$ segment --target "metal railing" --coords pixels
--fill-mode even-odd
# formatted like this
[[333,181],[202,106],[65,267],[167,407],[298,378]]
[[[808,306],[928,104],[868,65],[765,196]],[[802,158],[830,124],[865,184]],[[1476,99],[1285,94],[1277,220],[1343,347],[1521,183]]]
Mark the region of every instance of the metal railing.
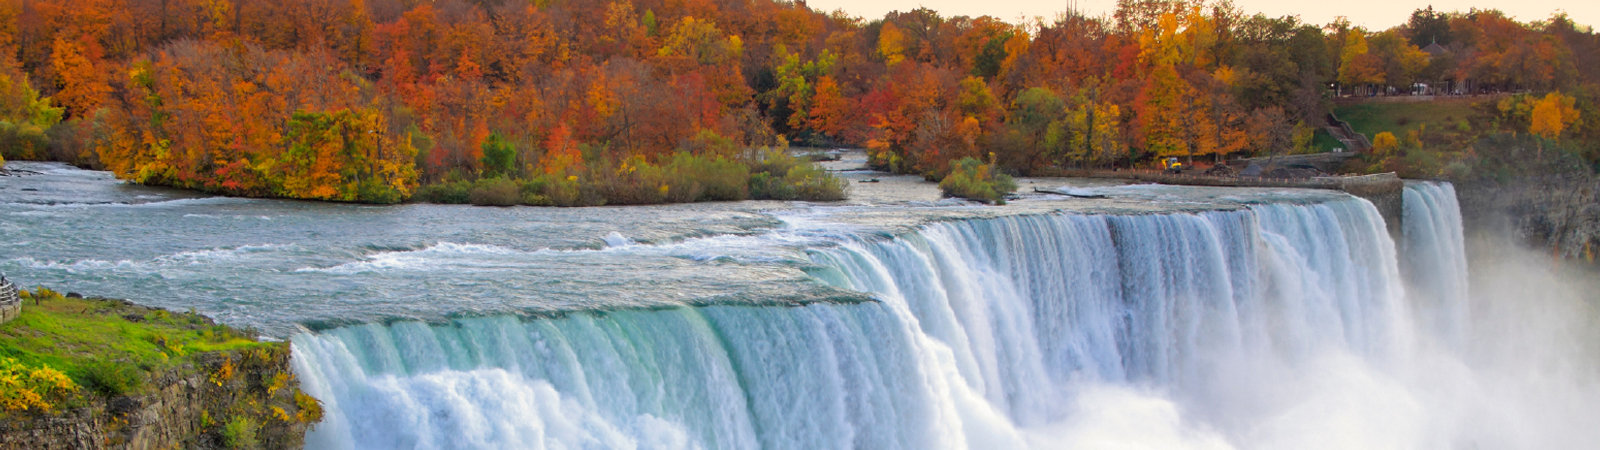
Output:
[[20,303],[21,299],[18,293],[18,288],[8,280],[0,279],[0,306],[7,306]]

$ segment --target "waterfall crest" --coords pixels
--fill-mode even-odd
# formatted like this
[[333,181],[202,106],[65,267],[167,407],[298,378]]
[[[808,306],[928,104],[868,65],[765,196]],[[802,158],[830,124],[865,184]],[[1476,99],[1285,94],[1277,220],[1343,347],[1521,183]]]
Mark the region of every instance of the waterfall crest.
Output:
[[[1418,184],[1406,190],[1405,267],[1375,207],[1357,198],[1311,204],[1262,204],[1231,211],[1115,216],[1056,214],[934,223],[899,237],[846,239],[807,250],[817,280],[874,295],[878,302],[785,307],[721,306],[579,313],[551,319],[475,318],[440,324],[370,324],[295,337],[296,364],[308,391],[326,402],[330,418],[311,435],[312,448],[1057,448],[1065,445],[1116,442],[1140,448],[1437,447],[1457,444],[1428,413],[1427,396],[1412,392],[1407,362],[1421,341],[1458,339],[1467,324],[1459,212],[1448,185]],[[1431,290],[1422,306],[1409,307],[1406,286]]]

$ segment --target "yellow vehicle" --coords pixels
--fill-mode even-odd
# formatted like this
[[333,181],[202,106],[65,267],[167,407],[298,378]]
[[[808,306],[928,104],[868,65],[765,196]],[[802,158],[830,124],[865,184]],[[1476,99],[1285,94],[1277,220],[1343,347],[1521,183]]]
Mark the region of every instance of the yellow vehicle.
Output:
[[1170,173],[1181,173],[1184,167],[1177,157],[1169,157],[1161,161],[1164,170]]

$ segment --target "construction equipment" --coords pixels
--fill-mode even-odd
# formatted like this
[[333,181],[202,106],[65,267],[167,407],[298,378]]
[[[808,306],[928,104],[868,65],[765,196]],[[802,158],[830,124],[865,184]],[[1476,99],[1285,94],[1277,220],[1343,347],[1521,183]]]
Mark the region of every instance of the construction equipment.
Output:
[[1162,161],[1163,168],[1166,172],[1176,174],[1182,173],[1184,167],[1177,157],[1168,157]]

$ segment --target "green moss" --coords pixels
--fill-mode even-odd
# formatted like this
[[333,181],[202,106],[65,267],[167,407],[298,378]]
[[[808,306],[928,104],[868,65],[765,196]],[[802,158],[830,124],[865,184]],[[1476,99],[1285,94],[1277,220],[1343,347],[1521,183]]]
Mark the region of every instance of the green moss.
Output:
[[116,300],[66,298],[44,289],[34,293],[25,293],[22,314],[16,320],[0,325],[0,356],[10,357],[29,367],[50,367],[67,373],[78,384],[104,396],[135,394],[149,387],[143,382],[147,374],[183,365],[190,356],[208,352],[240,350],[282,344],[257,342],[249,332],[214,324],[210,319],[193,313],[174,313],[163,310],[147,308]]

